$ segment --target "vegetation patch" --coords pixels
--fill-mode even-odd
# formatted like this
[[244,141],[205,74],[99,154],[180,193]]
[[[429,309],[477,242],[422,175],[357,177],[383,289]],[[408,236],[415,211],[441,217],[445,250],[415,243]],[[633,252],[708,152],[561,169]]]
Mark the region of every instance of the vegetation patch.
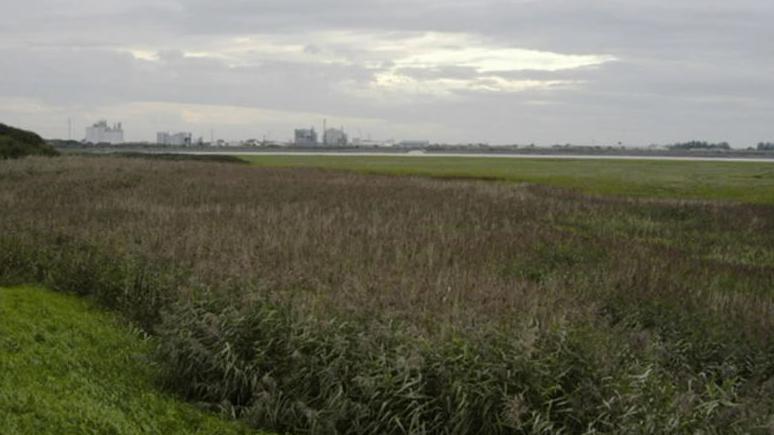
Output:
[[86,300],[32,287],[0,288],[0,418],[3,434],[109,433],[120,434],[151,433],[251,433],[240,424],[219,419],[158,390],[153,382],[158,375],[157,366],[149,357],[153,347],[152,340],[137,330],[128,329],[113,317],[97,311]]
[[0,165],[0,240],[0,279],[8,283],[38,282],[52,289],[80,294],[122,313],[155,336],[153,357],[166,388],[209,409],[239,417],[256,428],[296,433],[751,433],[771,431],[774,411],[774,208],[768,204],[590,196],[570,190],[525,184],[368,175],[317,169],[258,168],[207,162],[66,157],[58,159],[29,158]]
[[235,156],[212,154],[186,154],[164,153],[122,152],[120,153],[115,153],[114,156],[129,158],[135,158],[153,160],[186,161],[205,161],[227,163],[246,164],[245,160]]
[[774,204],[774,178],[770,177],[772,162],[723,162],[604,160],[589,160],[506,158],[413,157],[335,156],[316,155],[312,156],[251,156],[243,158],[254,165],[262,167],[313,168],[346,170],[364,173],[394,175],[418,175],[442,178],[477,179],[522,182],[566,188],[589,194],[625,197],[719,200]]
[[0,123],[0,160],[16,158],[32,155],[54,156],[59,154],[39,136],[35,133],[11,127],[4,124]]

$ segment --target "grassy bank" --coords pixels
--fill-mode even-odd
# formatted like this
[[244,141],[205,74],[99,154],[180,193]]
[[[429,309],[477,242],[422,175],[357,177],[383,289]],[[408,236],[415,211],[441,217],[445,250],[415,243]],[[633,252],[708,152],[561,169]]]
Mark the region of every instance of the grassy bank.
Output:
[[124,314],[155,334],[159,345],[153,355],[167,387],[190,400],[238,416],[254,427],[294,433],[675,433],[766,433],[774,423],[774,207],[769,205],[671,199],[600,197],[552,187],[507,183],[383,176],[309,169],[257,168],[233,164],[66,157],[58,159],[32,158],[0,165],[0,232],[0,279],[6,282],[39,282],[52,289],[78,293]]
[[445,178],[461,178],[488,179],[530,183],[567,188],[590,194],[643,197],[730,200],[754,203],[774,203],[774,164],[766,162],[754,163],[662,161],[530,159],[423,157],[319,156],[252,156],[244,158],[254,165],[264,167],[300,167],[357,171],[361,173],[399,175],[418,175]]
[[0,160],[19,158],[30,155],[47,156],[55,156],[59,154],[38,135],[32,132],[19,129],[0,123]]
[[119,324],[114,317],[99,312],[82,299],[36,288],[0,288],[0,418],[3,434],[113,433],[118,434],[154,433],[212,433],[233,434],[250,432],[239,424],[218,419],[159,391],[153,382],[158,373],[149,358],[152,350],[151,343],[140,334]]

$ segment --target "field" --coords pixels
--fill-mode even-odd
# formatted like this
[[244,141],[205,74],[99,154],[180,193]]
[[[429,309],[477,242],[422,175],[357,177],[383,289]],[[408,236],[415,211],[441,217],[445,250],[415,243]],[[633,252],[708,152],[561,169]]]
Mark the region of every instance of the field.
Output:
[[154,387],[154,367],[147,358],[153,349],[152,342],[143,334],[120,325],[114,317],[99,312],[82,299],[35,288],[0,288],[0,420],[3,434],[128,433],[174,433],[229,434],[250,433],[245,427],[220,420],[189,405],[182,404],[171,396],[158,393]]
[[590,194],[643,197],[670,198],[715,199],[774,204],[774,163],[636,160],[587,160],[427,157],[320,156],[256,156],[244,157],[249,162],[260,167],[305,167],[354,171],[362,173],[398,175],[417,175],[444,178],[461,178],[523,182],[567,188]]
[[297,433],[661,433],[669,432],[768,433],[774,429],[774,168],[766,164],[420,159],[304,158],[260,157],[251,161],[260,167],[232,163],[93,157],[29,158],[0,165],[0,284],[36,283],[52,289],[82,295],[123,316],[154,335],[157,345],[152,357],[164,387],[184,398],[260,429]]

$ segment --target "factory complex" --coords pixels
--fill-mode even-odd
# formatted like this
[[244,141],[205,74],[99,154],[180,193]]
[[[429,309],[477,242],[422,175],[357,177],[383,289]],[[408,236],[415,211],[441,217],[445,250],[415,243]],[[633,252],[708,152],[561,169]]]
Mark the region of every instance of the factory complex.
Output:
[[[338,148],[351,147],[370,147],[421,148],[429,146],[431,142],[424,140],[410,140],[399,142],[392,140],[386,140],[382,141],[359,137],[351,138],[342,126],[338,128],[329,128],[325,119],[320,134],[314,127],[306,128],[299,128],[294,130],[293,138],[288,142],[277,142],[264,139],[251,139],[235,141],[215,140],[214,131],[210,133],[210,141],[206,143],[202,137],[194,138],[192,132],[175,132],[163,131],[157,132],[155,142],[142,142],[146,144],[184,147],[193,146],[214,146],[218,147],[231,146],[237,147],[280,146],[301,147],[305,148],[324,147]],[[94,145],[118,145],[126,143],[124,139],[124,130],[121,122],[114,123],[111,127],[106,120],[101,120],[86,128],[82,143]]]

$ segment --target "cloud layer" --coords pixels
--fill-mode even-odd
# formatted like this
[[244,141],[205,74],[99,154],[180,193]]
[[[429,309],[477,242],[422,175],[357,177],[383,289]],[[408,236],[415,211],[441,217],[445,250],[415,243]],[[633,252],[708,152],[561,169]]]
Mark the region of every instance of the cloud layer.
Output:
[[78,139],[83,126],[101,117],[124,121],[129,139],[150,141],[158,130],[188,130],[207,137],[212,128],[224,139],[264,137],[286,140],[294,127],[321,123],[323,116],[359,135],[386,138],[420,138],[448,142],[535,143],[623,143],[640,145],[692,139],[727,140],[740,147],[774,139],[774,43],[774,4],[766,0],[713,1],[547,0],[375,0],[295,1],[113,0],[29,0],[25,2],[0,1],[4,17],[0,24],[0,120],[35,129],[50,137],[66,137],[68,117],[73,119]]

